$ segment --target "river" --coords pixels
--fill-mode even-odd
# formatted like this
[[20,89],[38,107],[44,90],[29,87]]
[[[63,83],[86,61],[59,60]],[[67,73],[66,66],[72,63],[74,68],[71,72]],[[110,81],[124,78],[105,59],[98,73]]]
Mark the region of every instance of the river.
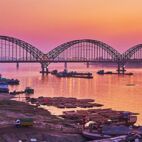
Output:
[[[99,68],[94,67],[86,68],[87,67],[83,65],[77,66],[79,65],[69,66],[69,70],[73,70],[77,71],[84,72],[88,71],[93,73],[94,77],[93,79],[68,78],[58,78],[54,76],[50,75],[46,76],[42,76],[39,72],[40,70],[40,66],[36,65],[20,65],[20,69],[19,67],[18,71],[14,65],[6,66],[8,65],[2,65],[0,71],[3,77],[12,78],[16,78],[20,80],[20,85],[16,86],[11,86],[9,87],[10,91],[15,90],[24,90],[26,86],[29,86],[35,89],[35,93],[34,93],[33,97],[45,96],[52,97],[62,96],[63,97],[67,97],[88,98],[95,99],[96,103],[103,103],[105,108],[112,108],[116,110],[123,110],[135,112],[140,113],[137,124],[142,124],[142,69],[129,69],[129,72],[133,72],[134,74],[133,76],[104,75],[100,75],[96,74],[96,72]],[[57,114],[61,114],[62,110],[52,107],[46,107],[46,109],[50,110],[52,113]],[[62,70],[64,66],[59,66],[55,65],[57,66],[52,66],[49,68],[50,70],[57,69]],[[25,99],[23,95],[19,95],[16,99],[20,101],[25,101]],[[109,69],[105,69],[107,70],[111,70],[110,67]]]

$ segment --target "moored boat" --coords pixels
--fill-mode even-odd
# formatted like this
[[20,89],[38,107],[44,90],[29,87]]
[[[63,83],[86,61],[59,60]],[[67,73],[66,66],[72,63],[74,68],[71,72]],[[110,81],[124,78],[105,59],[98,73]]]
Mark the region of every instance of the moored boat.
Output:
[[19,82],[21,82],[17,79],[7,79],[7,83],[10,85],[19,85]]
[[0,93],[9,93],[9,91],[8,84],[4,82],[0,82]]
[[110,71],[105,72],[104,70],[100,70],[96,72],[98,73],[97,74],[101,75],[108,74],[114,74],[112,73],[114,72]]
[[21,82],[17,79],[11,79],[3,78],[1,74],[0,77],[0,82],[7,83],[9,85],[19,85],[19,82]]
[[111,124],[113,125],[104,125],[102,128],[102,129],[101,133],[105,135],[115,136],[126,135],[127,135],[133,131],[135,130],[131,127],[123,125],[115,125]]
[[24,91],[26,94],[33,94],[34,93],[34,89],[30,88],[31,87],[26,87]]
[[26,93],[23,91],[14,91],[12,92],[8,93],[11,95],[16,95]]
[[114,75],[133,75],[133,73],[129,72],[131,73],[125,73],[127,72],[121,73],[109,71],[104,72],[106,71],[103,70],[100,70],[96,72],[98,73],[97,74],[101,75],[105,75],[105,74],[109,75],[113,74]]
[[58,72],[58,70],[55,70],[51,71],[51,73],[52,75],[56,75]]
[[97,140],[102,139],[111,138],[111,136],[109,135],[104,135],[100,133],[96,132],[97,133],[89,132],[89,130],[85,130],[81,132],[83,133],[82,134],[83,136],[92,140]]
[[113,140],[125,140],[125,142],[132,142],[136,139],[142,140],[142,126],[134,126],[118,125],[105,125],[100,128],[92,129],[86,129],[82,131],[82,135],[87,138],[94,140],[98,140],[98,139],[103,140],[99,142],[104,142],[109,141],[109,140],[113,142]]
[[62,77],[68,77],[79,78],[83,78],[92,79],[93,77],[92,73],[87,72],[89,73],[80,73],[71,71],[71,72],[64,71],[62,72],[58,72],[55,74],[56,76],[61,78]]
[[104,70],[101,70],[97,71],[97,74],[104,75],[105,74]]

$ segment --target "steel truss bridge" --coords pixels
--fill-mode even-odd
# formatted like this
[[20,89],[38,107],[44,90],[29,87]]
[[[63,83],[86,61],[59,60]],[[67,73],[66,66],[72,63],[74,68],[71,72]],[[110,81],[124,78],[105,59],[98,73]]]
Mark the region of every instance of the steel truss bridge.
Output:
[[65,68],[67,67],[67,63],[71,62],[74,63],[78,62],[82,63],[84,62],[88,64],[91,62],[102,63],[116,63],[118,66],[118,73],[124,73],[125,71],[124,66],[129,62],[142,63],[142,44],[139,44],[133,47],[132,47],[123,53],[122,54],[118,52],[118,51],[107,44],[97,40],[85,39],[79,40],[75,40],[61,44],[52,50],[47,53],[44,53],[34,46],[22,40],[13,37],[5,36],[0,36],[0,63],[17,63],[17,68],[20,62],[21,63],[39,63],[41,64],[42,72],[48,72],[48,67],[50,63],[65,63]]

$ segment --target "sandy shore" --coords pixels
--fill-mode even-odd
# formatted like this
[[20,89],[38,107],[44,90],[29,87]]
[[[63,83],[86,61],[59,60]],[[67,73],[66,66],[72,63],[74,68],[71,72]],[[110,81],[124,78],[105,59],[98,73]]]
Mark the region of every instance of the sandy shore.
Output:
[[[51,114],[50,112],[41,108],[37,108],[36,106],[33,106],[23,102],[18,102],[13,100],[9,100],[13,97],[7,94],[0,94],[0,142],[16,142],[21,139],[25,139],[23,140],[28,141],[32,138],[36,138],[40,141],[55,142],[73,142],[77,140],[77,142],[83,142],[85,141],[83,137],[80,136],[82,135],[77,134],[78,132],[79,131],[74,128],[70,127],[66,125],[64,121],[56,116],[52,115]],[[34,122],[34,126],[30,128],[15,128],[15,120],[18,118],[26,118],[28,117],[33,118]]]

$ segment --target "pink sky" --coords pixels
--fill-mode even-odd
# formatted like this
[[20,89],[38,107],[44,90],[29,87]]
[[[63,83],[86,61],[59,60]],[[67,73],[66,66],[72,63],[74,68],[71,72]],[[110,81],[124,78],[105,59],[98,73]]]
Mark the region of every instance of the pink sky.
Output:
[[102,41],[110,45],[118,50],[122,52],[136,44],[142,43],[142,0],[0,0],[0,34],[13,36],[24,40],[32,44],[43,51],[48,51],[65,42],[76,39],[88,38]]

